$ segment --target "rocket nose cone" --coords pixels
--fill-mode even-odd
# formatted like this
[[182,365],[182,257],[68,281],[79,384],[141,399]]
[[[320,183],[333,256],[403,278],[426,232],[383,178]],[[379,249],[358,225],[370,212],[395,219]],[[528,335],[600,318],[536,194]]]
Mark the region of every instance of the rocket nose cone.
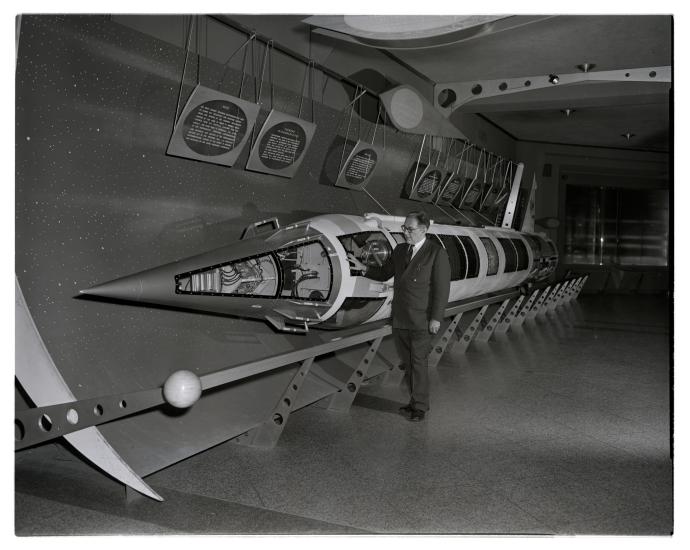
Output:
[[140,300],[142,293],[142,280],[138,277],[124,277],[85,289],[78,291],[82,294],[108,298],[135,301]]

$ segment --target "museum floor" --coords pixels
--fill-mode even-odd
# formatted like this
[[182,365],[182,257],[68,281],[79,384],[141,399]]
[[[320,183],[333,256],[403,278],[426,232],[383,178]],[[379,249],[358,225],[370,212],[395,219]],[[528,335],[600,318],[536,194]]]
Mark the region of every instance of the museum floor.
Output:
[[15,454],[15,527],[17,535],[91,534],[343,534],[372,533],[555,534],[670,534],[673,529],[672,465],[670,458],[670,321],[668,297],[581,295],[577,303],[502,336],[495,336],[489,344],[473,344],[465,355],[449,352],[432,374],[432,409],[423,423],[410,423],[396,412],[405,397],[401,388],[375,379],[364,387],[347,415],[310,407],[294,412],[276,448],[262,451],[228,442],[145,478],[166,500],[160,503],[142,497],[126,500],[123,487],[95,470],[59,444],[49,444]]

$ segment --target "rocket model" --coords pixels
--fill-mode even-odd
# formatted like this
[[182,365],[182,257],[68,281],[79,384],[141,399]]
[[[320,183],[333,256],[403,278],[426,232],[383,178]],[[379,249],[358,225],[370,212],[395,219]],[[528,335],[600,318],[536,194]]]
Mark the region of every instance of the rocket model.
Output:
[[[362,276],[350,267],[346,254],[351,253],[366,265],[380,265],[389,260],[395,245],[404,242],[401,226],[406,218],[376,214],[354,215],[326,214],[241,240],[231,245],[124,277],[80,291],[84,294],[265,320],[281,331],[306,332],[310,326],[336,330],[390,317],[393,294],[392,280],[376,281]],[[446,249],[451,267],[450,302],[546,279],[555,271],[558,258],[554,244],[542,235],[495,227],[470,227],[432,223],[426,238],[436,239]]]

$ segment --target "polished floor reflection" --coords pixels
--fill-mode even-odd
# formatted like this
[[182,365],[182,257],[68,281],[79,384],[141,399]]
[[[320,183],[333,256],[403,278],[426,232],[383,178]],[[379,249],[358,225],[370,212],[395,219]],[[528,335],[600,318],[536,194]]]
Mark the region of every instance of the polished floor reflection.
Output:
[[418,533],[525,534],[670,534],[673,528],[672,467],[671,463],[669,306],[666,297],[581,295],[578,302],[491,340],[490,344],[473,344],[465,354],[449,351],[432,374],[432,404],[424,423],[410,423],[396,412],[405,397],[400,385],[375,379],[363,388],[349,413],[337,414],[312,406],[294,413],[275,450],[259,450],[226,443],[145,478],[167,500],[161,504],[144,498],[125,499],[122,487],[91,468],[60,445],[50,444],[16,454],[16,534],[288,533],[295,534]]

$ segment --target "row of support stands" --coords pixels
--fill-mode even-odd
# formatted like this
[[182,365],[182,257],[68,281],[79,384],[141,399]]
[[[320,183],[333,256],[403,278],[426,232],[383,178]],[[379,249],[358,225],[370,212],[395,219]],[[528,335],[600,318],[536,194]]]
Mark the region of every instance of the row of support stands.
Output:
[[[505,333],[512,327],[522,325],[526,319],[532,319],[554,309],[565,302],[575,299],[586,282],[586,276],[541,288],[534,289],[529,295],[518,295],[509,310],[511,298],[506,298],[499,302],[488,303],[481,306],[461,333],[457,332],[464,315],[471,314],[473,310],[456,313],[434,340],[428,361],[430,368],[435,368],[444,354],[449,344],[453,343],[455,352],[465,353],[473,341],[488,342],[495,333]],[[275,447],[288,419],[299,387],[294,381],[307,374],[311,361],[305,361],[288,388],[275,407],[270,416],[265,422],[234,440],[238,443],[259,447]],[[333,412],[348,412],[369,372],[369,368],[373,362],[384,337],[380,336],[370,342],[367,351],[350,376],[335,393],[318,402],[317,406]],[[403,376],[403,371],[392,364],[385,374],[384,384],[398,384]]]
[[[528,294],[518,295],[510,307],[512,298],[506,298],[501,301],[485,304],[477,309],[456,313],[434,339],[428,361],[430,369],[436,367],[450,344],[456,352],[465,353],[473,341],[488,342],[495,333],[504,334],[514,327],[521,326],[526,319],[532,319],[545,314],[570,301],[576,299],[586,282],[588,276],[584,276],[553,285],[535,289]],[[259,426],[234,440],[238,443],[259,447],[272,447],[276,445],[291,411],[290,404],[295,402],[295,393],[300,390],[296,382],[308,372],[311,362],[306,360],[267,420]],[[337,392],[321,400],[317,405],[329,411],[345,413],[349,411],[381,345],[383,335],[369,342],[367,351],[348,379]],[[385,375],[383,384],[399,384],[404,373],[397,365],[391,365]],[[459,332],[463,318],[470,320],[463,331]]]
[[[512,328],[521,326],[528,319],[533,319],[550,311],[554,311],[558,307],[577,298],[585,284],[588,276],[583,276],[543,288],[535,289],[528,295],[521,295],[517,297],[507,314],[503,314],[508,308],[511,298],[505,299],[500,305],[488,322],[484,321],[489,305],[485,305],[478,310],[467,327],[462,334],[457,336],[458,342],[453,346],[454,351],[465,354],[472,341],[488,342],[494,333],[505,334]],[[447,347],[452,342],[463,313],[458,313],[443,332],[439,333],[433,344],[431,353],[429,357],[429,367],[433,368],[437,366]]]

